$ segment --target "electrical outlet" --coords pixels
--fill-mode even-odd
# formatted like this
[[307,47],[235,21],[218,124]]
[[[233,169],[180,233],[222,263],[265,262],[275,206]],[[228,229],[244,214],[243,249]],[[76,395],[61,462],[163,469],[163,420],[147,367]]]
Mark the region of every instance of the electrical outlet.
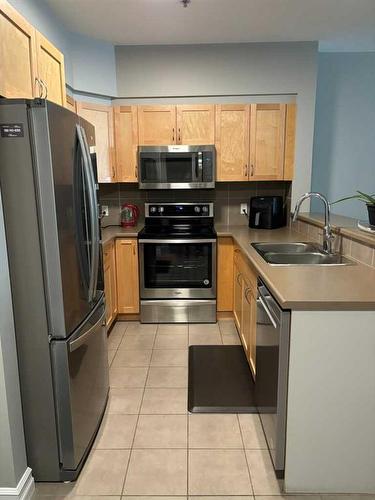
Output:
[[101,208],[101,213],[102,217],[109,216],[109,210],[108,206],[104,205],[102,205]]
[[247,217],[248,213],[248,207],[247,203],[241,203],[240,208],[240,214],[242,215],[246,215]]

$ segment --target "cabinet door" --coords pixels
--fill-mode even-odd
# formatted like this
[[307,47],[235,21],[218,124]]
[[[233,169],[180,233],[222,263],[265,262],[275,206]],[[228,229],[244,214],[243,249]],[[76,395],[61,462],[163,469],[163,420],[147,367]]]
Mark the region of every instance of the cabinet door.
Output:
[[283,180],[284,160],[285,124],[286,108],[286,104],[251,104],[251,111],[250,134],[250,180]]
[[234,277],[233,294],[233,310],[235,323],[239,332],[241,332],[242,312],[242,293],[243,281],[241,273],[240,268],[239,260],[235,257],[239,256],[235,254],[234,263],[234,274],[233,279]]
[[117,182],[138,182],[137,154],[138,140],[138,127],[137,108],[134,106],[119,106],[114,108],[115,126],[115,152],[116,160]]
[[66,95],[66,108],[75,113],[77,112],[76,101],[70,95]]
[[139,145],[167,145],[176,143],[176,106],[138,106],[138,119],[139,141]]
[[231,237],[218,237],[218,243],[217,288],[217,310],[223,312],[233,310],[233,253],[234,249],[233,245],[233,241]]
[[214,105],[177,105],[177,144],[196,145],[207,145],[214,144],[215,126],[215,109]]
[[110,326],[113,320],[113,300],[112,275],[112,268],[110,244],[108,244],[104,249],[103,255],[104,273],[104,283],[106,303],[106,324],[107,328]]
[[117,315],[118,311],[117,296],[117,287],[116,264],[116,259],[115,246],[114,242],[111,242],[110,247],[110,276],[111,298],[111,306],[112,318],[115,319]]
[[216,105],[216,140],[217,162],[217,181],[244,181],[248,180],[249,142],[249,125],[250,105]]
[[45,83],[46,91],[43,95],[47,99],[60,105],[65,107],[66,101],[65,72],[64,67],[64,56],[53,44],[40,33],[36,32],[37,73],[38,78]]
[[254,377],[256,372],[255,357],[255,352],[256,344],[255,346],[256,324],[256,297],[250,284],[245,279],[244,281],[242,300],[242,319],[240,335],[243,346],[252,372]]
[[116,242],[117,289],[117,296],[118,312],[124,314],[139,313],[139,286],[138,263],[138,248],[136,239],[117,239]]
[[80,116],[92,124],[95,128],[95,137],[97,160],[98,181],[101,183],[116,182],[116,172],[114,160],[114,143],[113,120],[113,108],[109,106],[81,102],[77,102],[77,111]]
[[35,30],[21,15],[4,0],[0,0],[0,95],[10,98],[33,98],[35,86],[36,68],[35,45]]
[[295,154],[295,147],[296,125],[296,111],[297,111],[295,103],[291,103],[286,106],[285,144],[284,163],[284,180],[293,180],[294,176]]

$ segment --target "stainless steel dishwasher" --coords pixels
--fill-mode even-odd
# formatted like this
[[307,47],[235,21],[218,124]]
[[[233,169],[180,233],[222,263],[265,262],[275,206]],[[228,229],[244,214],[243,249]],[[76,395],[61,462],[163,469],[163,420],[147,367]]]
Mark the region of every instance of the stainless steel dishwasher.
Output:
[[262,281],[258,279],[257,317],[256,338],[256,372],[255,395],[257,407],[277,478],[284,478],[285,458],[286,421],[289,354],[290,322],[290,311],[283,310],[272,296]]

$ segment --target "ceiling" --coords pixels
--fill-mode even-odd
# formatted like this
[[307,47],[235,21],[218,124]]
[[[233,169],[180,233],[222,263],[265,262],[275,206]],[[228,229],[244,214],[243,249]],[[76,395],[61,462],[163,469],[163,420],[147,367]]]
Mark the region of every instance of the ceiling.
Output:
[[323,50],[375,50],[375,0],[191,0],[191,4],[185,9],[178,0],[44,0],[69,30],[116,44],[173,44],[305,41],[319,40]]

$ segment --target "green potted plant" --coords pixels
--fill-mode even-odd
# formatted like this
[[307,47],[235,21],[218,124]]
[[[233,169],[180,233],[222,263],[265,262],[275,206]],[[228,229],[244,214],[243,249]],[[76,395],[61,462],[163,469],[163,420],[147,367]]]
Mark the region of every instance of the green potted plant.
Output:
[[357,190],[355,195],[350,196],[342,198],[331,203],[331,205],[344,201],[352,199],[356,199],[362,202],[366,203],[368,211],[369,222],[371,226],[372,225],[375,226],[375,194],[370,195]]

